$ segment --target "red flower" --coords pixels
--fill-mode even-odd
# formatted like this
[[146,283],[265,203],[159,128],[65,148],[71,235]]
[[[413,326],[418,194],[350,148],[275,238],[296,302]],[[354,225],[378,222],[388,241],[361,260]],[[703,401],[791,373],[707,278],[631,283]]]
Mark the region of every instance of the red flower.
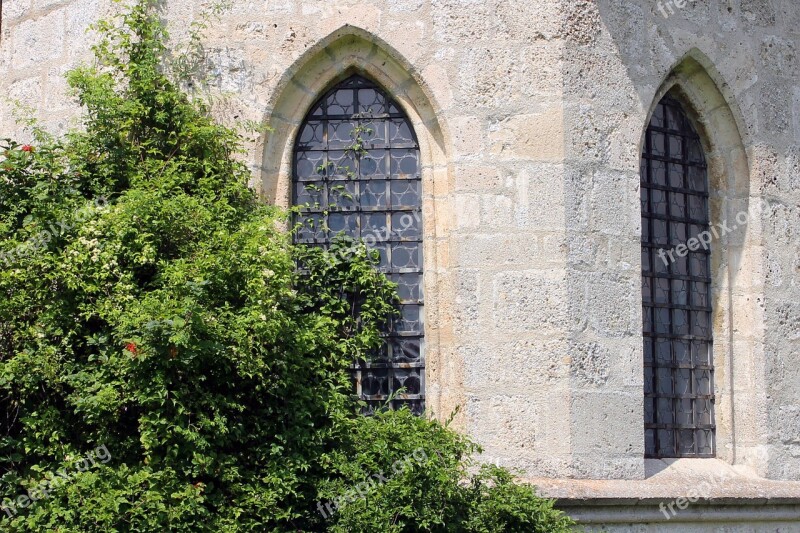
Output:
[[138,355],[138,349],[136,344],[132,342],[130,342],[126,344],[125,349],[134,355]]
[[21,150],[25,152],[33,152],[34,149],[33,146],[26,144],[21,147]]

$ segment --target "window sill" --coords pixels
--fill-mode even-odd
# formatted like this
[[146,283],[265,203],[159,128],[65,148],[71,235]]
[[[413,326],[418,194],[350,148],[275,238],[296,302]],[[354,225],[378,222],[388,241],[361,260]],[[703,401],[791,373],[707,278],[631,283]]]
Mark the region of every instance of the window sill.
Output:
[[800,481],[784,481],[770,480],[759,477],[748,467],[732,466],[718,459],[646,459],[645,464],[646,480],[610,480],[554,479],[538,478],[524,480],[535,485],[541,495],[566,503],[631,505],[656,503],[688,497],[699,497],[693,505],[708,503],[725,505],[748,503],[752,505],[787,504],[800,504]]

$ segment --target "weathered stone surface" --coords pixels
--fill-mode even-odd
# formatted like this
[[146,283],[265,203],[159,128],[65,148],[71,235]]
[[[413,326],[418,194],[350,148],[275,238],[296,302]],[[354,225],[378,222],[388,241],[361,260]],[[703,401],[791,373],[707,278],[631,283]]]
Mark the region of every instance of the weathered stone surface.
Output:
[[[289,153],[297,126],[314,100],[347,68],[372,77],[390,90],[410,116],[421,145],[424,196],[428,397],[436,416],[447,417],[457,404],[464,407],[454,424],[485,446],[487,460],[520,469],[527,477],[618,479],[597,484],[591,497],[623,498],[621,485],[656,492],[643,458],[639,162],[645,127],[654,104],[673,86],[689,105],[708,154],[713,222],[737,227],[712,243],[718,462],[687,462],[689,470],[732,464],[753,469],[753,476],[800,481],[800,248],[800,5],[794,0],[685,1],[681,0],[330,0],[325,2],[232,0],[230,9],[208,27],[205,48],[214,115],[227,123],[264,122],[274,130],[248,139],[246,157],[254,171],[253,184],[268,199],[286,206],[291,176]],[[85,31],[90,23],[120,7],[109,0],[5,0],[0,48],[0,91],[29,105],[46,128],[61,132],[78,114],[77,105],[64,96],[63,72],[86,58],[97,35]],[[201,14],[202,2],[166,0],[163,13],[177,49]],[[610,531],[767,531],[756,526],[715,524],[644,522],[606,528]],[[30,139],[12,119],[10,103],[0,100],[0,135]],[[798,488],[763,482],[757,492],[767,500]],[[670,477],[670,494],[686,493],[694,478]],[[794,531],[799,526],[776,521],[774,530]],[[735,222],[738,213],[750,214],[744,224]]]

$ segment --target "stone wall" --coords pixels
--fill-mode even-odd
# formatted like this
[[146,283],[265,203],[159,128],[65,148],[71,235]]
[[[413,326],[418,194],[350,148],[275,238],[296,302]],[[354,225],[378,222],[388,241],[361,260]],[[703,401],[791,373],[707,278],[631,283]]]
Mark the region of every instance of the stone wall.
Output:
[[[288,203],[289,153],[296,127],[317,95],[346,70],[365,72],[387,87],[406,109],[420,137],[425,195],[427,384],[428,406],[442,418],[461,405],[457,424],[484,445],[487,456],[530,477],[644,479],[640,286],[639,157],[644,129],[653,106],[667,90],[676,90],[691,107],[705,141],[715,190],[712,211],[715,222],[731,220],[741,211],[755,210],[750,222],[714,244],[714,323],[719,460],[748,466],[767,479],[800,480],[800,81],[800,7],[795,0],[736,0],[694,1],[604,0],[232,0],[232,7],[207,30],[205,43],[216,114],[230,124],[252,119],[273,127],[272,133],[255,136],[247,149],[256,185],[271,202]],[[77,107],[64,93],[63,72],[87,58],[94,35],[85,31],[90,22],[117,9],[109,0],[4,0],[0,52],[0,92],[25,103],[50,130],[61,131],[76,121]],[[164,11],[176,47],[187,38],[190,22],[199,18],[205,4],[187,0],[165,0]],[[0,104],[0,135],[26,137],[13,120],[10,102]]]

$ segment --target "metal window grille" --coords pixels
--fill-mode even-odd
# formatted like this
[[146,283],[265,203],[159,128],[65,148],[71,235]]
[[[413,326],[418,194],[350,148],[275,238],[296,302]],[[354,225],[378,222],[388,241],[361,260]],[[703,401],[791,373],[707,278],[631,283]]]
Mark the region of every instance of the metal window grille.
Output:
[[646,132],[646,143],[641,163],[643,335],[644,339],[645,453],[647,457],[713,457],[715,453],[714,383],[712,348],[710,250],[702,247],[679,255],[675,247],[710,230],[707,166],[698,135],[678,101],[666,96],[656,108]]
[[[376,84],[360,76],[352,76],[329,91],[314,104],[301,126],[294,150],[293,204],[300,207],[295,220],[300,226],[294,241],[314,246],[328,247],[339,233],[362,241],[380,253],[379,269],[398,285],[401,302],[398,316],[386,327],[383,349],[369,360],[355,360],[351,369],[355,392],[368,404],[368,412],[402,388],[406,391],[397,396],[392,407],[407,404],[414,412],[421,413],[424,408],[424,377],[423,268],[420,159],[418,142],[409,119],[397,104]],[[363,141],[363,150],[354,150],[354,142],[359,139]]]

